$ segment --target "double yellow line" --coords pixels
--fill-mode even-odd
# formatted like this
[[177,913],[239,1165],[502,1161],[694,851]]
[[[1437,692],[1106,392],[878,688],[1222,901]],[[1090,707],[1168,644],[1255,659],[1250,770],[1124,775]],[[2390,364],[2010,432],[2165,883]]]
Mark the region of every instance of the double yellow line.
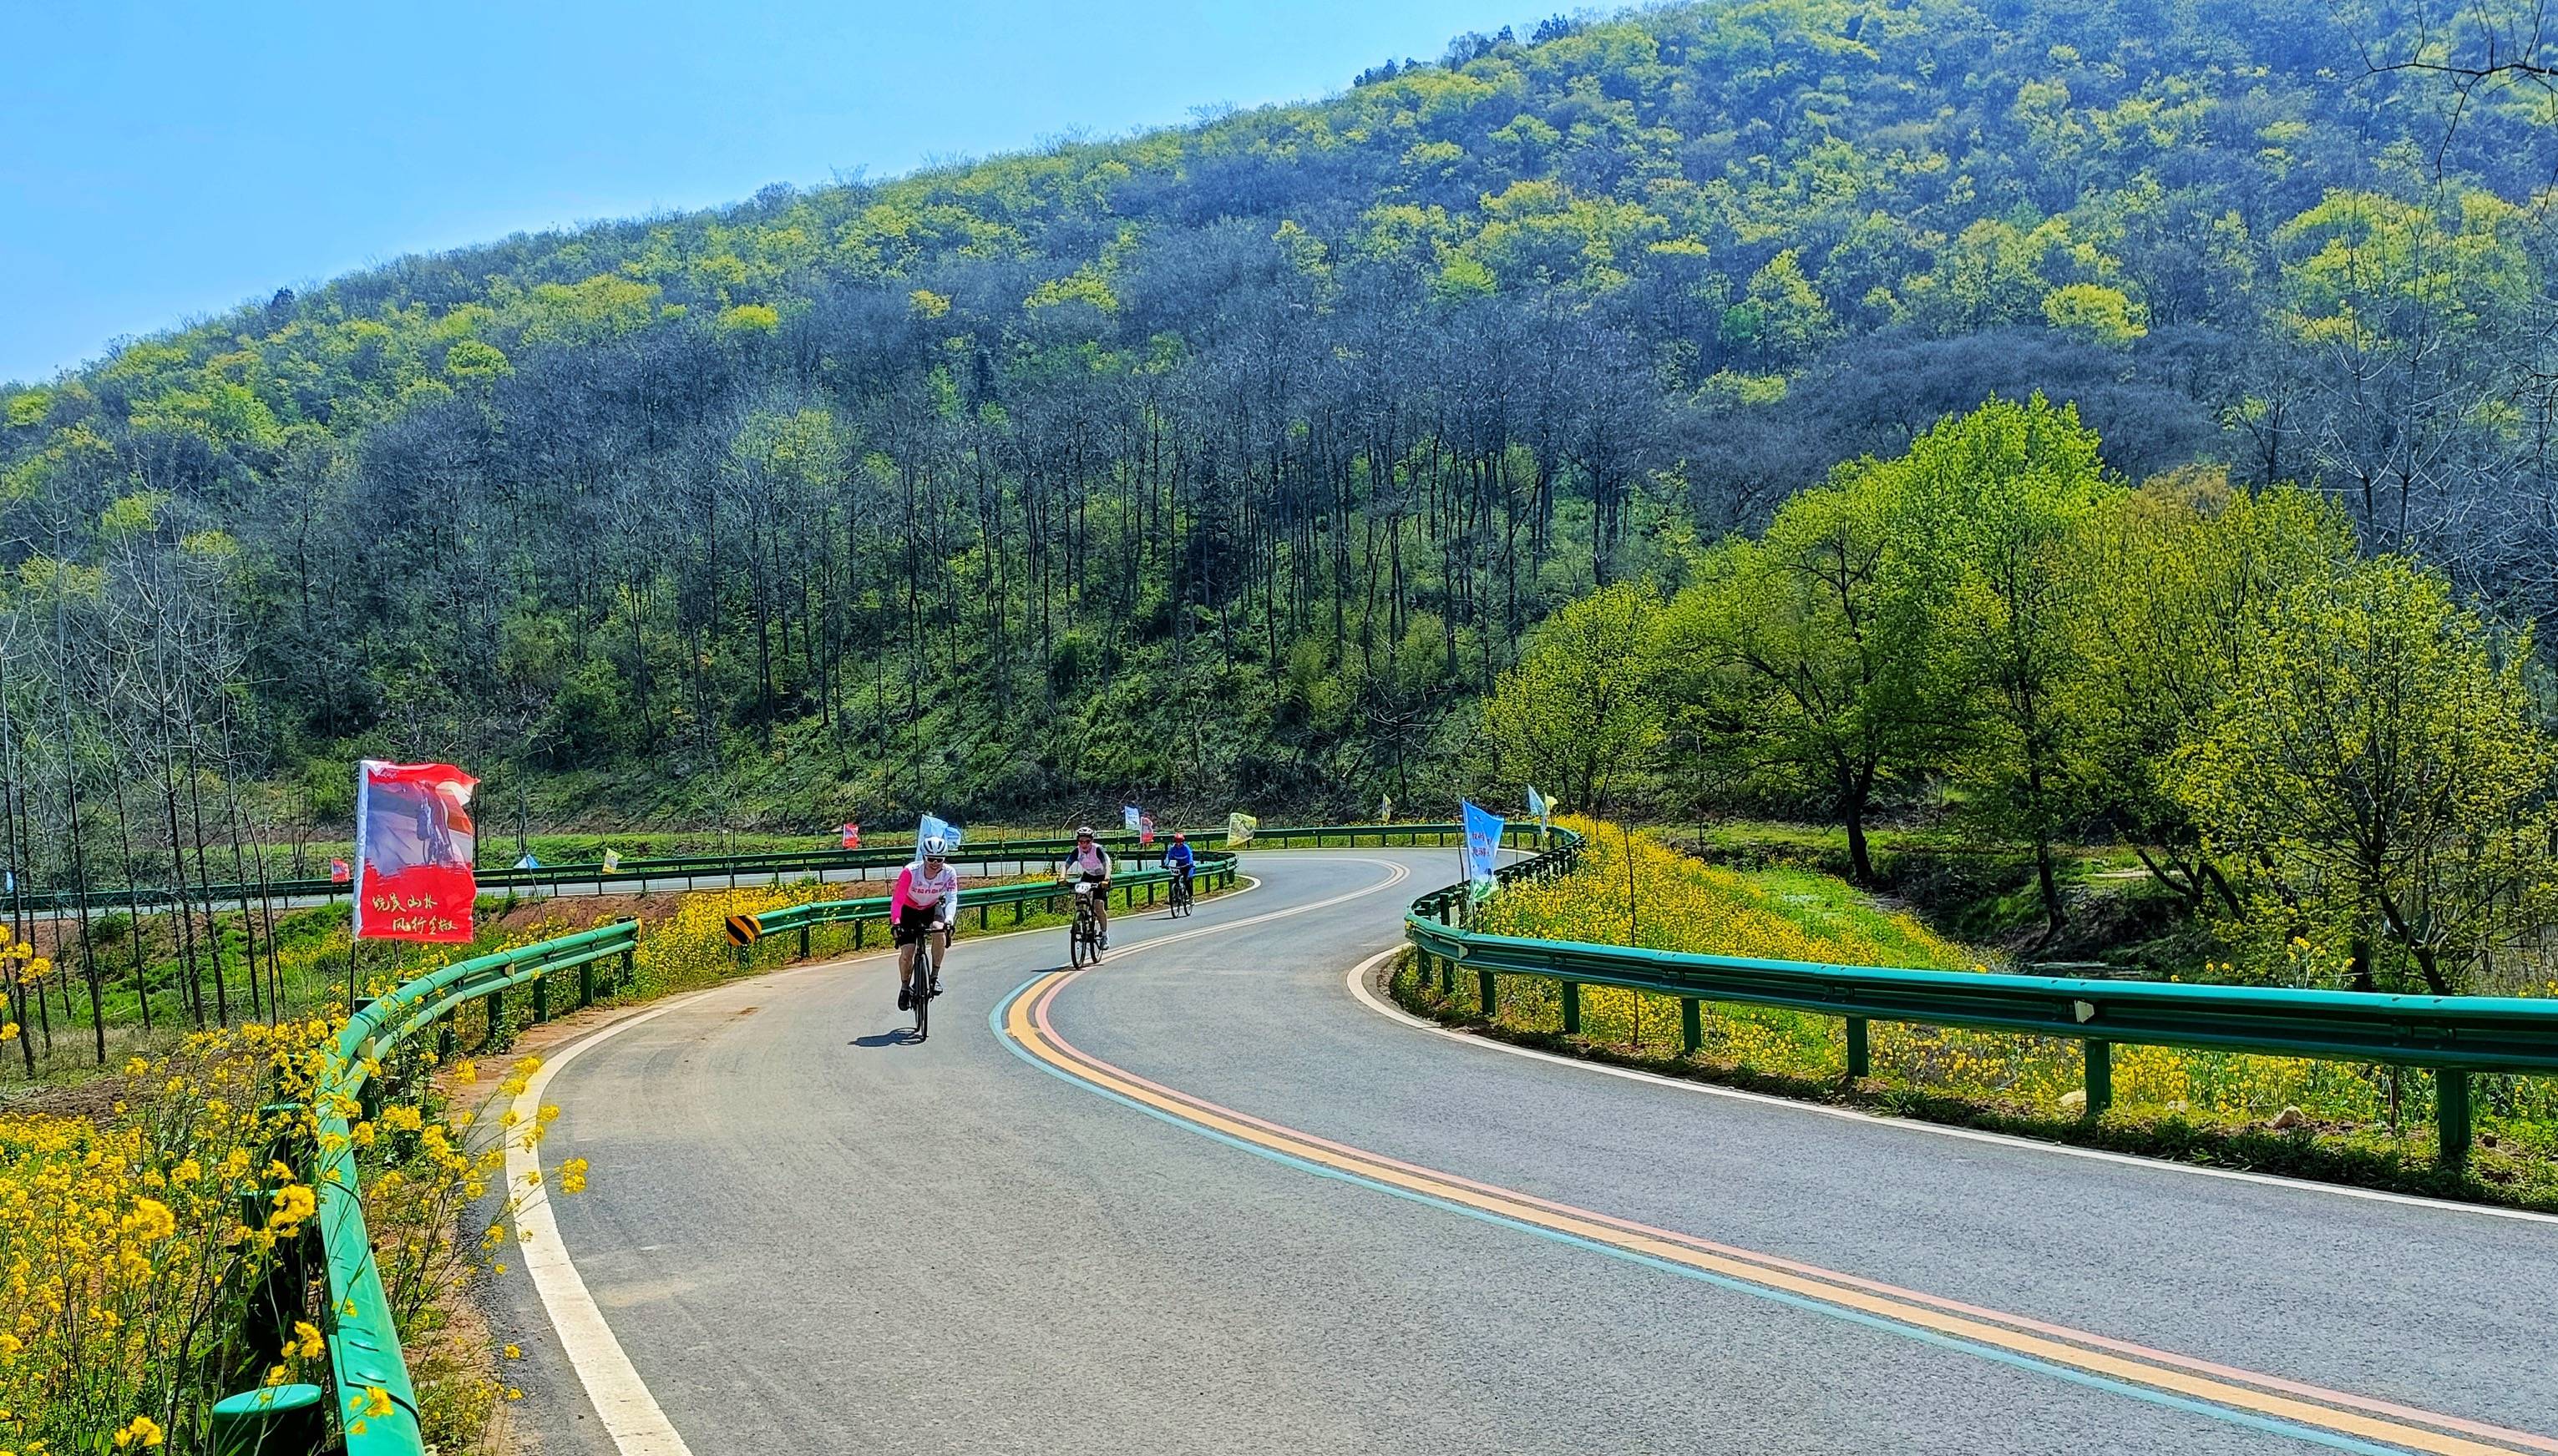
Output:
[[1048,1008],[1079,973],[1061,970],[1029,983],[995,1009],[1001,1031],[1016,1052],[1062,1077],[1201,1132],[1280,1160],[1784,1302],[2091,1386],[2336,1448],[2367,1452],[2418,1451],[2450,1456],[2512,1456],[2518,1452],[2558,1453],[2557,1439],[2264,1375],[1915,1291],[1596,1212],[1374,1153],[1237,1112],[1145,1079],[1075,1048],[1054,1031]]

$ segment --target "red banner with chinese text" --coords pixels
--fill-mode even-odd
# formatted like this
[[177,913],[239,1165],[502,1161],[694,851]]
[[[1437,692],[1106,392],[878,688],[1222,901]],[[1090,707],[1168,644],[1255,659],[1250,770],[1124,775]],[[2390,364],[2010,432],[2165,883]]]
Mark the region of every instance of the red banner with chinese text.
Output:
[[355,937],[439,943],[469,942],[473,937],[473,904],[476,893],[474,827],[468,811],[476,779],[448,764],[398,764],[363,759],[358,774],[355,933]]

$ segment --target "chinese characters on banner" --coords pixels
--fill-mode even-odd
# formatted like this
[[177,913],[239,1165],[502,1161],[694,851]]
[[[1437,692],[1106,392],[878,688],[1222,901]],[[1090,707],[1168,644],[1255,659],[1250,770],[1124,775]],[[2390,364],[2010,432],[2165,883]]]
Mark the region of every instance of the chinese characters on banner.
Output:
[[351,882],[353,873],[349,860],[342,859],[332,859],[331,863],[330,879],[334,882]]
[[473,939],[475,832],[468,810],[475,779],[449,764],[396,764],[367,759],[359,761],[354,905],[355,938],[462,944]]
[[1495,871],[1505,821],[1468,801],[1461,800],[1466,839],[1465,858],[1471,895],[1478,900],[1488,897],[1497,885]]

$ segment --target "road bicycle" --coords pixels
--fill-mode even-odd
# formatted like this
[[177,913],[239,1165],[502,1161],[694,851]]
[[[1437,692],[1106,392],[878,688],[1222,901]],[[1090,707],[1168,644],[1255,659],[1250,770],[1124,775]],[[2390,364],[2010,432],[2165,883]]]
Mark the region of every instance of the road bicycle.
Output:
[[928,1036],[928,1003],[937,993],[935,980],[937,969],[935,948],[939,929],[937,925],[926,930],[917,941],[914,965],[914,980],[910,994],[914,1018],[915,1040],[922,1041]]
[[1098,921],[1095,913],[1093,896],[1097,886],[1090,881],[1080,881],[1073,886],[1074,902],[1073,920],[1069,928],[1069,962],[1076,970],[1100,960],[1102,945]]
[[1170,881],[1169,896],[1170,915],[1175,918],[1187,917],[1192,912],[1194,897],[1191,871],[1176,868]]

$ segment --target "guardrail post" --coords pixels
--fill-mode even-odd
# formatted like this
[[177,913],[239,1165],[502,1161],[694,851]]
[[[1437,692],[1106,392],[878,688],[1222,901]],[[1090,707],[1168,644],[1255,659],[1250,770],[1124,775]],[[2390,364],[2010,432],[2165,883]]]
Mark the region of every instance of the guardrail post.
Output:
[[484,1001],[488,1019],[483,1046],[484,1050],[494,1050],[499,1046],[504,1022],[504,1004],[505,993],[502,988],[492,993]]
[[866,921],[857,917],[854,921],[854,940],[853,947],[857,952],[864,948],[866,937]]
[[1682,1055],[1692,1057],[1702,1049],[1702,1030],[1701,1003],[1697,997],[1685,996],[1680,998]]
[[1581,1030],[1580,987],[1578,983],[1566,981],[1561,983],[1561,1002],[1563,1034],[1567,1036],[1577,1036]]
[[989,929],[990,925],[991,905],[981,903],[978,907],[980,914],[980,927],[981,931]]
[[579,1006],[583,1008],[592,1006],[595,996],[595,961],[589,960],[579,964]]
[[636,982],[636,948],[623,951],[621,955],[621,972],[620,989],[628,992]]
[[547,985],[548,977],[546,972],[535,977],[532,983],[533,1018],[535,1022],[546,1022],[549,1016]]
[[1847,1078],[1852,1083],[1864,1080],[1871,1075],[1869,1023],[1865,1017],[1848,1017],[1845,1022],[1846,1042]]
[[2084,1116],[2091,1120],[2100,1116],[2112,1103],[2111,1043],[2103,1040],[2090,1039],[2085,1042],[2085,1101]]
[[2471,1077],[2465,1069],[2437,1068],[2438,1162],[2445,1168],[2460,1169],[2467,1165],[2472,1144],[2473,1121]]
[[440,1064],[450,1062],[456,1054],[458,1037],[454,1026],[452,1013],[448,1010],[438,1022],[437,1049],[437,1059]]
[[1477,974],[1479,1001],[1482,1016],[1489,1021],[1496,1018],[1497,1001],[1495,973],[1490,970],[1479,970]]
[[[1443,998],[1453,998],[1454,993],[1456,965],[1452,960],[1438,959],[1439,993]],[[1425,952],[1425,967],[1429,960]]]

